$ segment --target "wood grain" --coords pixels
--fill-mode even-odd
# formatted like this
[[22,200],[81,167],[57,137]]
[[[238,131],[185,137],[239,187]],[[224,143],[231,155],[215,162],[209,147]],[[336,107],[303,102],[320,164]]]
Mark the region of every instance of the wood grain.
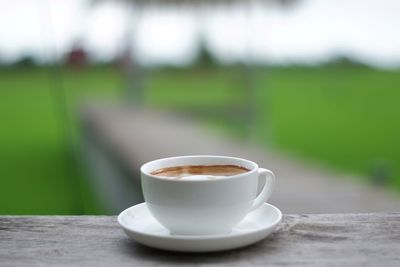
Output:
[[201,254],[185,253],[175,253],[148,248],[140,245],[126,236],[117,224],[116,217],[110,216],[0,216],[0,266],[172,266],[176,265],[191,266],[343,266],[400,266],[400,213],[375,213],[371,214],[296,215],[285,215],[283,221],[277,231],[265,240],[249,247],[225,252]]

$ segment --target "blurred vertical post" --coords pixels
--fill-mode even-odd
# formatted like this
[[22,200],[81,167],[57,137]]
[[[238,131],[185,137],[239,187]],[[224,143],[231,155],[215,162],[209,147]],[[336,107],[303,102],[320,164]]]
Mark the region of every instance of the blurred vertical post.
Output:
[[[75,156],[77,150],[75,145],[71,119],[69,113],[68,103],[66,89],[64,83],[62,69],[60,65],[60,55],[58,55],[56,38],[54,33],[52,16],[49,1],[38,1],[43,4],[38,7],[38,15],[42,22],[42,30],[44,35],[51,36],[53,43],[48,47],[43,47],[48,57],[48,75],[52,92],[52,97],[54,101],[55,111],[55,116],[59,121],[58,125],[61,147],[64,145],[64,137],[67,145],[67,151],[64,155],[67,163],[77,164]],[[66,168],[69,173],[69,178],[71,214],[84,214],[83,201],[80,178],[76,172],[70,170],[75,170],[75,168]]]
[[246,97],[245,100],[244,120],[245,130],[245,137],[248,141],[252,141],[256,138],[255,135],[255,130],[257,121],[256,116],[259,114],[257,105],[259,104],[257,100],[256,95],[257,86],[255,76],[256,67],[254,63],[254,57],[252,51],[253,38],[252,37],[252,23],[251,19],[252,15],[253,1],[249,0],[244,3],[244,9],[246,21],[245,51],[246,51],[243,67],[244,79],[244,88]]
[[135,41],[137,34],[138,26],[140,22],[141,16],[145,9],[141,7],[140,3],[135,3],[135,1],[126,1],[124,4],[128,11],[127,17],[127,21],[125,46],[122,53],[122,70],[125,77],[126,85],[125,84],[126,92],[128,97],[133,103],[138,105],[142,104],[144,100],[145,80],[145,69],[138,63],[135,51],[137,51],[135,48],[136,44]]

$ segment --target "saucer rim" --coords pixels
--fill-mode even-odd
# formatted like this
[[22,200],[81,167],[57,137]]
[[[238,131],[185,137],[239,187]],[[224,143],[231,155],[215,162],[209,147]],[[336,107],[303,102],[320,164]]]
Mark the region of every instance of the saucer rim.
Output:
[[[132,206],[127,208],[120,213],[117,218],[119,225],[126,231],[132,232],[138,235],[153,237],[161,239],[170,240],[204,240],[229,238],[244,236],[251,234],[255,234],[263,232],[268,228],[274,228],[281,222],[283,217],[282,213],[278,208],[271,204],[265,203],[257,209],[252,212],[267,206],[275,211],[277,215],[277,219],[270,223],[264,226],[259,229],[252,231],[248,231],[233,233],[232,232],[228,233],[221,234],[205,235],[171,235],[173,234],[162,235],[149,232],[138,231],[128,226],[122,221],[122,217],[132,208],[142,208],[142,206],[147,207],[146,201]],[[166,229],[162,224],[161,226]],[[150,216],[152,216],[150,212]]]

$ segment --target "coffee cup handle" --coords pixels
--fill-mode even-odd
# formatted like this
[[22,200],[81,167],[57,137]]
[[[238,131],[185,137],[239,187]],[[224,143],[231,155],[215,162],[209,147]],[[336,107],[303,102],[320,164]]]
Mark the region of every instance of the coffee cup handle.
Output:
[[253,203],[251,210],[255,210],[256,209],[266,202],[270,197],[274,189],[275,185],[275,176],[272,171],[263,168],[259,168],[258,171],[258,175],[259,179],[264,179],[265,183],[260,193],[256,198]]

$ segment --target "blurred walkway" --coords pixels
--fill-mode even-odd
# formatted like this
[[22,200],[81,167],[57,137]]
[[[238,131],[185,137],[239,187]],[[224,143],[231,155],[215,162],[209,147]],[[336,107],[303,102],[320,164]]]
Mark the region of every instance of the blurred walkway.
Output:
[[[300,162],[295,159],[262,150],[256,146],[239,143],[224,136],[216,136],[191,121],[163,112],[127,107],[103,105],[94,105],[85,107],[81,114],[85,140],[91,144],[84,146],[91,151],[86,154],[93,169],[99,169],[93,172],[102,178],[95,177],[94,183],[102,190],[98,193],[102,196],[109,195],[109,202],[115,198],[119,198],[113,209],[117,210],[130,205],[132,201],[140,202],[142,196],[128,196],[124,199],[124,195],[140,194],[139,171],[141,164],[154,159],[180,155],[207,154],[225,155],[246,158],[256,162],[261,166],[273,170],[277,177],[277,186],[272,198],[269,202],[277,206],[285,213],[321,213],[391,211],[400,211],[400,197],[376,187],[357,182],[357,178],[341,173],[336,173]],[[106,154],[101,156],[102,161],[89,159],[95,157],[99,158],[98,153]],[[128,190],[130,186],[137,189],[134,194]],[[118,187],[116,183],[121,183],[121,178],[123,185]],[[127,182],[126,177],[133,182]],[[106,190],[115,192],[102,192]],[[112,161],[111,165],[106,161]]]

